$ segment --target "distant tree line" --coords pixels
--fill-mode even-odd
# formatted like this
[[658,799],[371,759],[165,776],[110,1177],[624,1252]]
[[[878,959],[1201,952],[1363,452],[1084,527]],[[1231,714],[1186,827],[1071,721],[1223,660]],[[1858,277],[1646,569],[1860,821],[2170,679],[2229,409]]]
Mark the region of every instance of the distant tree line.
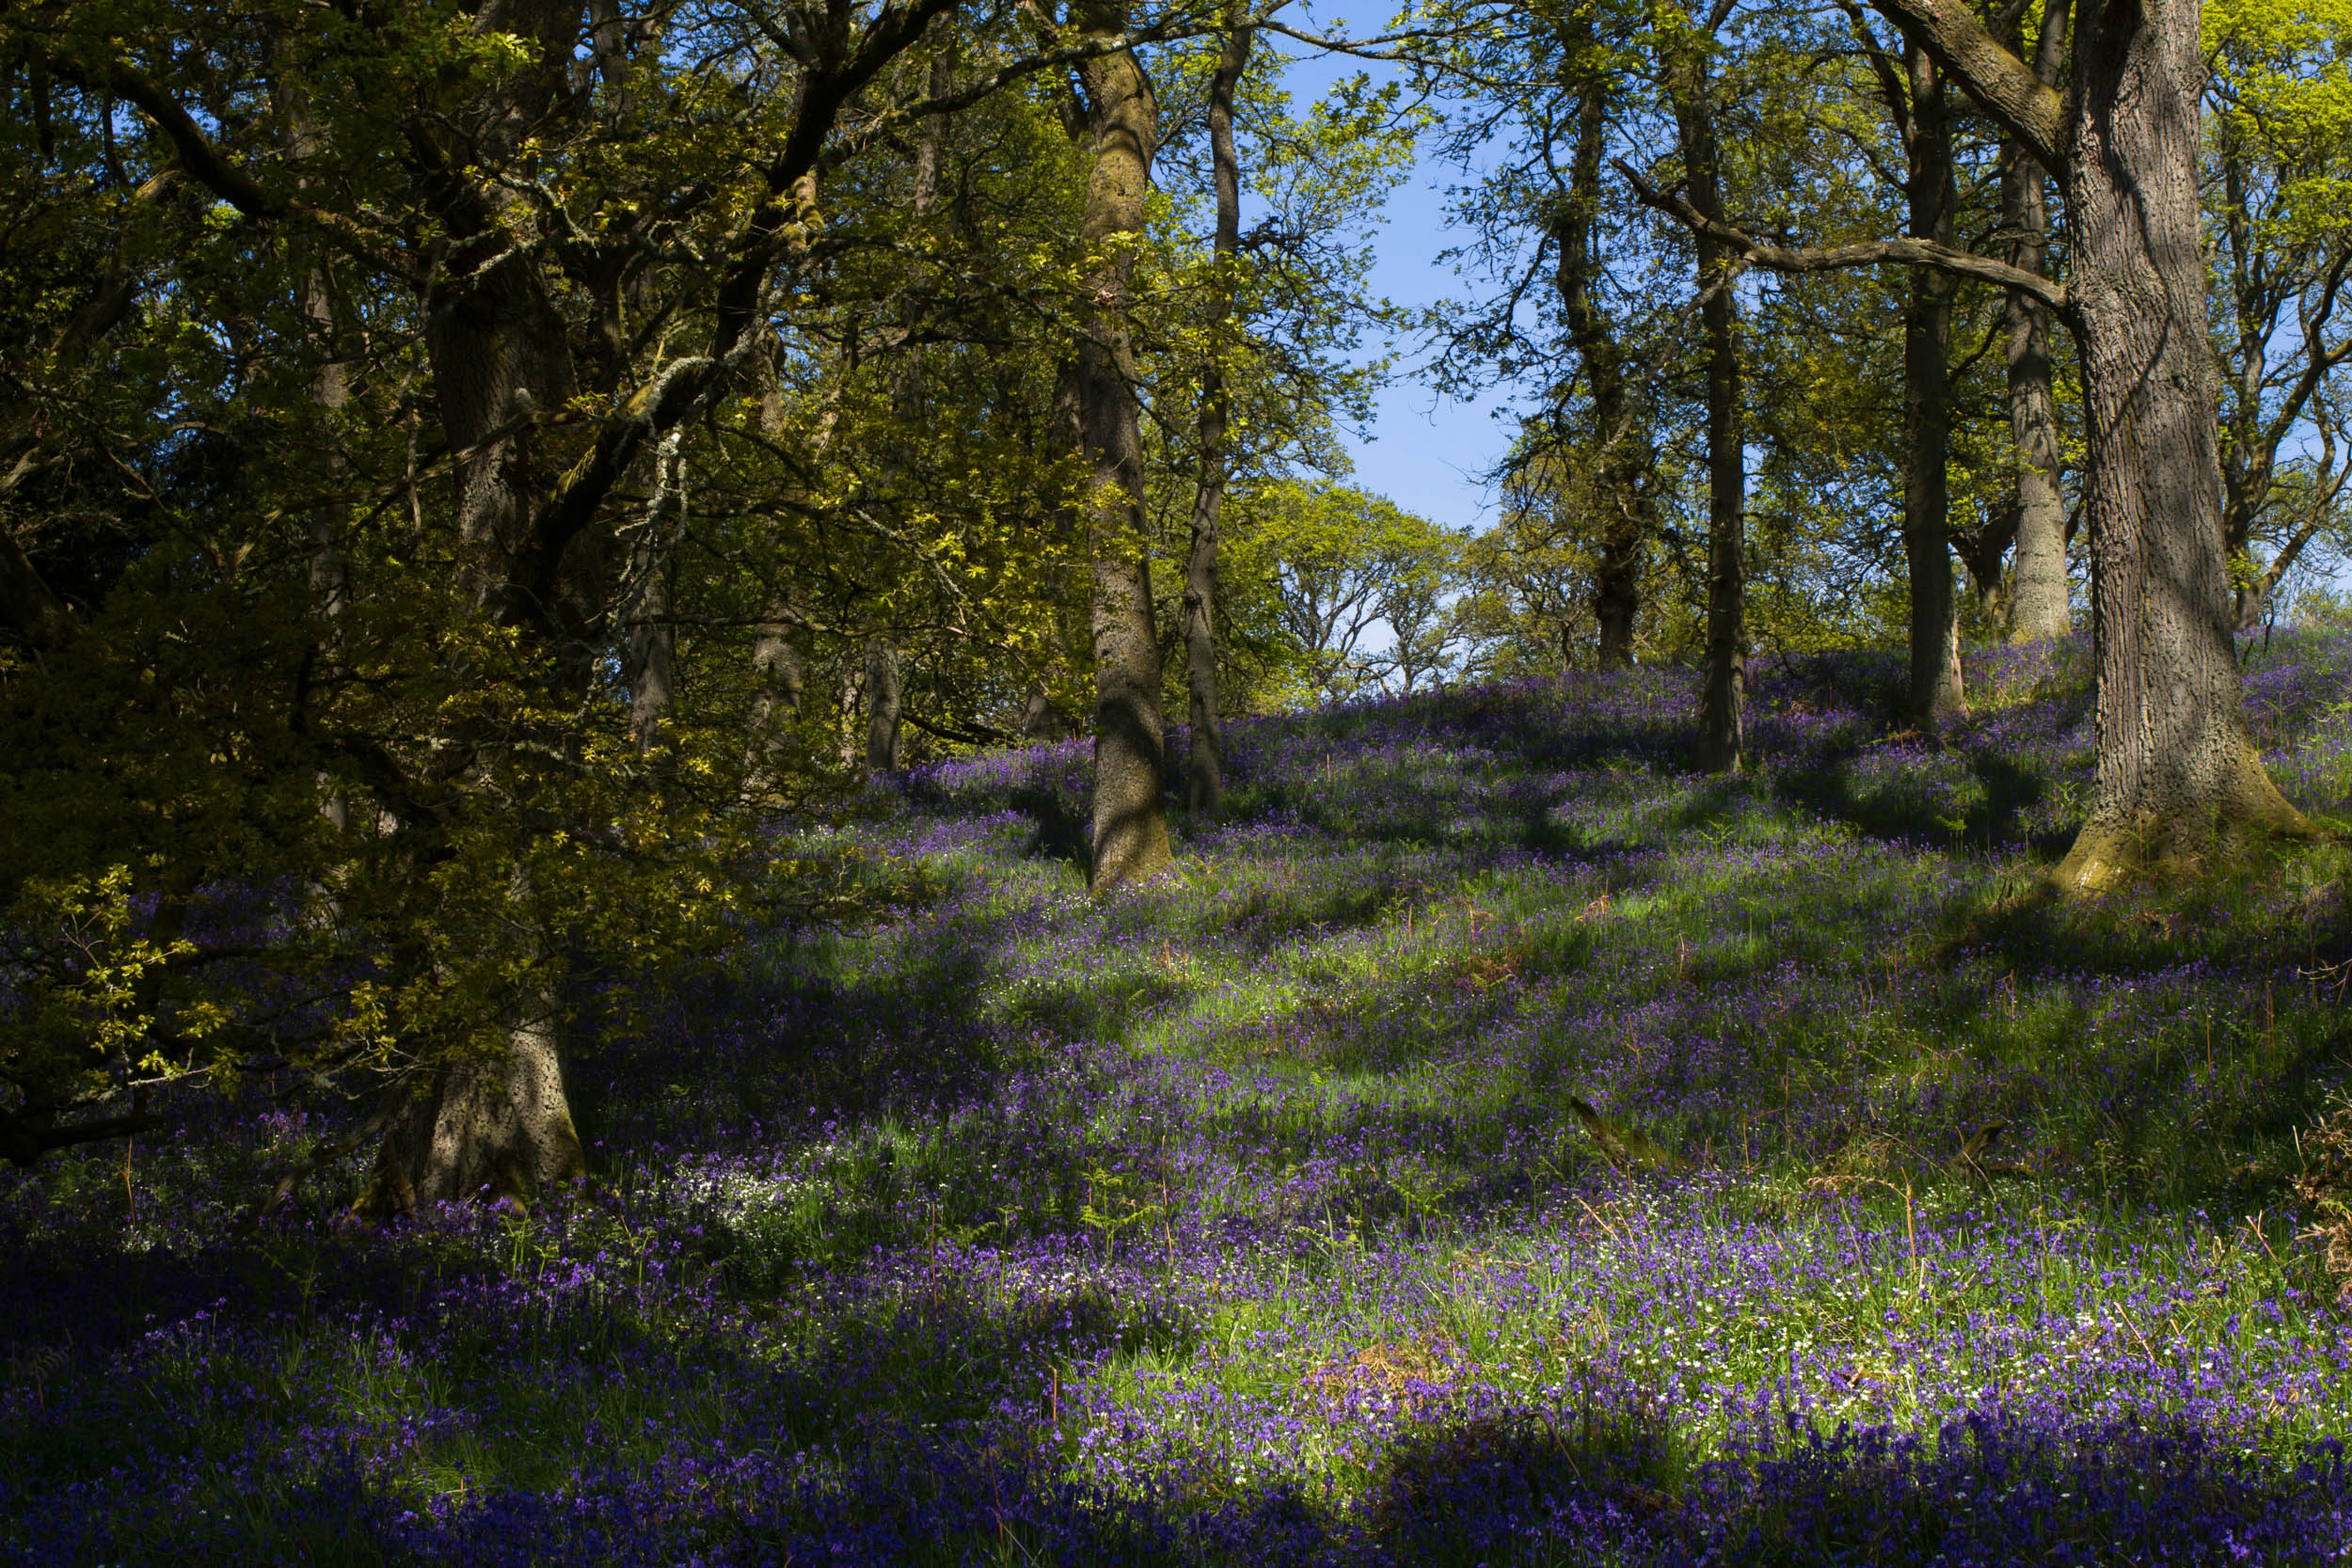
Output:
[[1759,636],[1800,645],[1892,630],[1909,644],[1911,718],[1931,730],[1964,715],[1961,630],[2034,639],[2070,632],[2069,548],[2082,564],[2100,684],[2098,783],[2089,823],[2058,877],[2073,889],[2104,888],[2135,865],[2195,856],[2246,830],[2306,831],[2265,774],[2241,716],[2233,634],[2265,619],[2290,572],[2345,541],[2343,372],[2351,352],[2348,107],[2352,10],[2336,0],[2124,6],[2105,0],[1846,0],[1822,8],[1449,0],[1418,12],[1425,40],[1387,47],[1445,107],[1444,135],[1469,173],[1462,259],[1493,286],[1470,309],[1445,311],[1441,377],[1458,388],[1534,375],[1552,388],[1528,418],[1507,477],[1541,502],[1514,518],[1533,547],[1576,557],[1597,663],[1626,662],[1641,637],[1702,651],[1701,751],[1710,768],[1740,766],[1747,657]]

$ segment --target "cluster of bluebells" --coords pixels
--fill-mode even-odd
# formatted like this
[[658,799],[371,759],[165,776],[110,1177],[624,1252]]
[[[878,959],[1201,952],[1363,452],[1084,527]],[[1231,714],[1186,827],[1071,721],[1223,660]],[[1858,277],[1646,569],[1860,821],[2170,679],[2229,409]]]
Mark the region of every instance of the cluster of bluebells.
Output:
[[[2352,1546],[2352,1338],[2286,1213],[2293,1129],[2342,1085],[2340,998],[2316,979],[2346,937],[2331,889],[2287,860],[2252,885],[2110,919],[2003,900],[2063,840],[2089,778],[2091,717],[2084,651],[2059,643],[1971,657],[1972,721],[1933,741],[1897,721],[1898,661],[1839,655],[1761,673],[1749,734],[1759,766],[1732,780],[1692,772],[1692,679],[1669,669],[1443,693],[1235,726],[1231,814],[1184,827],[1180,880],[1091,900],[1078,873],[1089,766],[1075,743],[930,767],[792,847],[801,863],[897,890],[866,910],[748,932],[735,962],[677,978],[628,1032],[583,1040],[569,1070],[600,1179],[534,1212],[471,1206],[382,1228],[340,1213],[357,1170],[330,1165],[257,1224],[252,1198],[348,1118],[296,1096],[194,1103],[168,1138],[74,1153],[0,1183],[0,1563],[166,1560],[448,1562],[2325,1562]],[[2352,794],[2352,730],[2339,706],[2352,642],[2300,634],[2249,660],[2253,723],[2278,777],[2314,810]],[[1569,1107],[1573,1096],[1674,1155],[1618,1169]]]

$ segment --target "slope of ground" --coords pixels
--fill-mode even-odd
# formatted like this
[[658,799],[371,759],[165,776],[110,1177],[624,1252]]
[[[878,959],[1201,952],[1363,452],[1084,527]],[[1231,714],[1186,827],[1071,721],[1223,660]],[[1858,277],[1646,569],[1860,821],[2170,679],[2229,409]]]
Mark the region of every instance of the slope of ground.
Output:
[[[927,770],[792,844],[795,858],[882,914],[757,930],[724,970],[680,979],[642,1026],[609,1030],[574,1073],[599,1183],[541,1214],[469,1212],[378,1231],[336,1220],[330,1170],[303,1212],[236,1228],[262,1179],[340,1125],[320,1107],[250,1101],[153,1141],[0,1176],[0,1560],[1343,1562],[2333,1560],[2352,1539],[2352,1328],[2297,1229],[2298,1138],[2346,1084],[2344,852],[2283,850],[2132,903],[2069,911],[2018,896],[2065,843],[2088,783],[2090,702],[2082,651],[2063,646],[1973,657],[1974,722],[1941,746],[1893,729],[1898,664],[1848,655],[1764,671],[1755,691],[1756,770],[1727,781],[1690,771],[1692,680],[1671,670],[1430,696],[1237,727],[1228,819],[1183,826],[1181,877],[1108,901],[1083,894],[1084,747],[997,754]],[[2275,772],[2303,805],[2331,812],[2352,792],[2352,641],[2311,633],[2249,651],[2249,690]]]

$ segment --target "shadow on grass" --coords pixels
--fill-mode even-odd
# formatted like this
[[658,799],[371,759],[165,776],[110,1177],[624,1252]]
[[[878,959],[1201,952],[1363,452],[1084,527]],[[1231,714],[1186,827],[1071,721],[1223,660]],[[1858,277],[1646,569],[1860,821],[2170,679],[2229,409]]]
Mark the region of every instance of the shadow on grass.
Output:
[[1041,765],[1032,770],[1029,780],[1012,791],[1008,800],[1012,809],[1030,818],[1034,827],[1021,852],[1026,858],[1057,861],[1074,865],[1084,877],[1091,875],[1091,840],[1089,820],[1064,789],[1057,787]]
[[[1766,1565],[2167,1561],[2330,1562],[2352,1529],[2352,1491],[2339,1446],[2318,1444],[2293,1460],[2249,1454],[2186,1418],[2099,1425],[1979,1411],[1932,1433],[1816,1429],[1799,1420],[1774,1439],[1685,1470],[1642,1424],[1613,1421],[1595,1433],[1574,1415],[1510,1414],[1425,1422],[1390,1448],[1363,1497],[1348,1502],[1284,1480],[1237,1485],[1209,1462],[1174,1457],[1161,1472],[1111,1484],[1074,1479],[1051,1432],[997,1421],[930,1430],[880,1428],[821,1456],[743,1448],[629,1468],[581,1462],[561,1486],[532,1491],[493,1488],[418,1504],[375,1487],[356,1455],[329,1453],[315,1481],[289,1490],[271,1545],[310,1563],[528,1563],[760,1562],[1184,1564],[1195,1568],[1373,1568],[1376,1565]],[[18,1548],[24,1561],[49,1563],[135,1552],[154,1536],[89,1515],[41,1519]],[[256,1548],[251,1535],[197,1516],[171,1533],[177,1560],[230,1561]]]

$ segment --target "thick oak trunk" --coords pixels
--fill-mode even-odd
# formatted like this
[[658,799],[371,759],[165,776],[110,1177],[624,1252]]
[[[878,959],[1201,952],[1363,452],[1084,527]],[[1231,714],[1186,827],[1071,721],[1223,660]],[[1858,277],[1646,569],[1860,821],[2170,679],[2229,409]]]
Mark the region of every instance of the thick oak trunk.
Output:
[[[533,245],[534,221],[522,198],[465,180],[453,149],[436,145],[424,188],[452,238],[428,296],[423,337],[445,438],[453,453],[461,580],[480,614],[540,641],[557,681],[584,672],[578,608],[554,601],[580,591],[580,569],[598,556],[599,540],[583,538],[570,575],[551,574],[552,588],[536,588],[517,565],[532,548],[535,514],[553,483],[536,424],[564,411],[580,386],[564,324]],[[400,1092],[362,1207],[380,1212],[491,1194],[525,1200],[583,1170],[582,1154],[563,1086],[552,988],[535,986],[510,998],[502,1052],[441,1064]],[[541,42],[539,62],[473,106],[470,135],[482,152],[504,156],[564,93],[577,14],[555,0],[492,0],[480,20]],[[487,750],[504,743],[497,737],[464,736],[461,743]]]
[[[1092,306],[1074,362],[1081,442],[1090,473],[1085,506],[1093,562],[1091,627],[1095,670],[1095,785],[1091,831],[1091,884],[1099,892],[1148,878],[1173,863],[1163,785],[1165,734],[1160,700],[1162,669],[1150,579],[1141,447],[1128,320],[1135,248],[1142,234],[1158,121],[1150,86],[1133,52],[1121,49],[1085,63],[1093,158],[1081,230],[1096,258],[1088,292]],[[1114,35],[1125,27],[1124,8],[1114,1],[1082,10],[1081,26],[1090,36]]]
[[2201,243],[2197,163],[2202,70],[2197,0],[2092,0],[2079,8],[2075,59],[2078,103],[2065,177],[2075,252],[2070,270],[2086,397],[2094,642],[2099,671],[2097,778],[2088,820],[2058,875],[2067,890],[2100,891],[2131,866],[2196,858],[2223,834],[2249,829],[2299,830],[2303,821],[2268,777],[2246,727],[2232,634],[2234,610],[2225,565],[2214,367],[2207,341],[2206,268]]
[[584,1154],[571,1117],[561,1071],[554,999],[539,991],[507,1033],[504,1051],[489,1057],[446,1064],[431,1072],[392,1116],[362,1208],[378,1212],[414,1212],[420,1208],[487,1197],[529,1202],[584,1173]]
[[2075,8],[2071,89],[2064,95],[1992,36],[1968,8],[1947,0],[1869,0],[1925,46],[2062,183],[2072,248],[2064,304],[2080,353],[2085,393],[2094,650],[2099,671],[2097,778],[2084,828],[2055,876],[2064,892],[2096,892],[2115,884],[2132,866],[2191,861],[2221,840],[2243,832],[2311,831],[2267,776],[2248,732],[2233,654],[2217,422],[2198,176],[2204,74],[2198,0],[2085,0]]

